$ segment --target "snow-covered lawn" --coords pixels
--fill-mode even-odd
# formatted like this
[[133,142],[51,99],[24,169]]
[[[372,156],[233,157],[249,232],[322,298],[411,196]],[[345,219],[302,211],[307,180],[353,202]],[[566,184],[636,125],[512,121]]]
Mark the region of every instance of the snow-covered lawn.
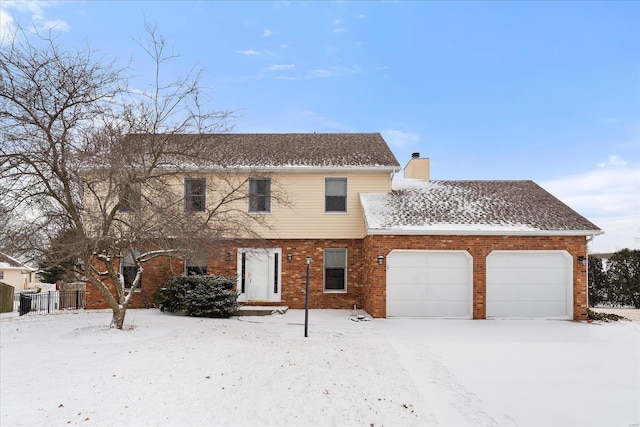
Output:
[[351,322],[348,310],[311,310],[308,339],[303,336],[304,312],[296,310],[277,316],[218,319],[200,319],[163,314],[155,310],[128,310],[126,323],[136,326],[128,331],[107,330],[110,314],[103,311],[67,313],[43,316],[4,317],[0,318],[0,426],[79,425],[86,426],[161,425],[190,426],[201,425],[316,425],[399,426],[412,425],[627,426],[640,424],[640,322],[587,323],[566,321],[375,319],[369,322]]

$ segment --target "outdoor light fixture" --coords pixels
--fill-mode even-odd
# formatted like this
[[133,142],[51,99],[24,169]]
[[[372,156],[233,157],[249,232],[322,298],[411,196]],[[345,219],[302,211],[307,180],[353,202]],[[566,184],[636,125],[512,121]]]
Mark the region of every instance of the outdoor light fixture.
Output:
[[310,265],[311,261],[311,257],[309,256],[307,256],[306,259],[306,264],[309,265]]
[[292,253],[288,253],[287,255],[287,259],[290,263],[292,260]]
[[230,252],[226,252],[225,256],[225,260],[228,261],[232,260],[231,259],[231,254]]
[[578,256],[578,261],[581,266],[586,266],[587,262],[587,261],[586,257],[582,256]]
[[382,255],[378,255],[377,258],[378,263],[379,265],[383,265],[384,261],[384,257]]

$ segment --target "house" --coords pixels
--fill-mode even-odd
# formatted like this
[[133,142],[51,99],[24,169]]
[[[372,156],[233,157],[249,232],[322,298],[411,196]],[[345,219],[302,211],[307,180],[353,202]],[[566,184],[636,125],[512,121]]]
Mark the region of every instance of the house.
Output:
[[[362,308],[375,317],[407,316],[476,318],[499,317],[527,317],[587,319],[587,241],[603,231],[531,181],[431,181],[429,174],[429,160],[415,153],[404,168],[404,179],[395,176],[403,170],[380,134],[217,134],[208,136],[215,147],[212,165],[197,177],[184,178],[185,209],[204,209],[209,200],[203,182],[214,177],[220,168],[240,174],[254,171],[248,185],[249,201],[242,207],[252,215],[263,215],[270,226],[257,231],[264,239],[223,242],[223,248],[178,262],[156,259],[144,270],[138,306],[148,305],[157,289],[164,284],[170,271],[236,276],[240,303],[280,305],[303,309],[305,301],[306,258],[311,256],[309,301],[312,308]],[[87,308],[106,307],[98,291],[88,289]],[[291,203],[283,205],[271,199],[271,188],[283,189]],[[190,135],[173,135],[177,143]],[[124,260],[123,274],[129,264]]]
[[0,281],[14,287],[14,291],[17,292],[35,287],[36,283],[38,282],[35,276],[37,269],[30,267],[11,257],[3,253],[0,253]]

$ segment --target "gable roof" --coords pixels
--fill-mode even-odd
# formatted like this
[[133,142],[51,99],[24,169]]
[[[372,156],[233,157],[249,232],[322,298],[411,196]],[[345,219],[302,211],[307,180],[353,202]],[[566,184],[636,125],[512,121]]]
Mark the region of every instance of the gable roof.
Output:
[[360,195],[369,234],[499,234],[522,235],[590,235],[603,234],[600,229],[532,181],[444,181],[394,180],[392,193],[372,193]]
[[[198,141],[207,147],[206,166],[213,169],[224,168],[295,169],[324,168],[387,170],[391,172],[400,172],[400,165],[383,138],[379,133],[293,133],[271,134],[184,134],[162,135],[178,146]],[[128,135],[132,142],[149,137],[149,135]]]
[[5,254],[0,252],[0,269],[17,269],[33,271],[37,271],[37,269],[28,266],[9,256]]

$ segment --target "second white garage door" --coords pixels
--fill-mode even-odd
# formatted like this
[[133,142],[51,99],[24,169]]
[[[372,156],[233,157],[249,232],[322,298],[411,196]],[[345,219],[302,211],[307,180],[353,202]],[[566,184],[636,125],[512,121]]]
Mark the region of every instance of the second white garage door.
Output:
[[401,316],[412,317],[451,317],[468,318],[472,317],[472,258],[468,252],[464,251],[397,250],[393,250],[387,257],[387,281],[386,285],[387,317]]
[[572,257],[568,252],[561,250],[540,251],[533,250],[529,251],[493,251],[487,258],[487,281],[486,288],[487,302],[486,317],[505,317],[558,318],[569,319],[573,317],[573,276]]

